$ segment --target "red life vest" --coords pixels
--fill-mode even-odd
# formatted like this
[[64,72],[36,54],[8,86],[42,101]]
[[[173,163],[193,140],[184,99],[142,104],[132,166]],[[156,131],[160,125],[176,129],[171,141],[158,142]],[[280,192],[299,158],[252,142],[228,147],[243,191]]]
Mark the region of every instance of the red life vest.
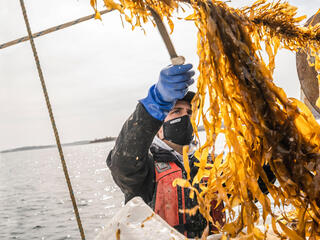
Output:
[[159,162],[155,162],[156,190],[156,194],[154,211],[164,219],[169,225],[173,227],[177,226],[181,224],[185,224],[185,214],[179,212],[179,209],[185,210],[185,201],[181,201],[184,199],[184,192],[179,186],[175,187],[172,186],[172,182],[177,178],[182,178],[183,176],[181,168],[177,166],[174,162],[167,163]]
[[[169,225],[178,229],[179,230],[178,226],[186,225],[186,217],[184,212],[179,212],[179,210],[186,210],[186,202],[190,197],[185,195],[184,189],[178,186],[173,188],[172,184],[173,180],[177,178],[183,178],[182,169],[173,162],[163,163],[165,162],[155,162],[155,173],[156,183],[155,196],[154,211],[164,219]],[[216,209],[215,207],[216,203],[215,200],[212,204],[212,209],[211,214],[214,220],[219,222],[222,226],[224,223],[224,213],[222,212],[223,204],[220,204]],[[182,232],[187,236],[187,231]]]

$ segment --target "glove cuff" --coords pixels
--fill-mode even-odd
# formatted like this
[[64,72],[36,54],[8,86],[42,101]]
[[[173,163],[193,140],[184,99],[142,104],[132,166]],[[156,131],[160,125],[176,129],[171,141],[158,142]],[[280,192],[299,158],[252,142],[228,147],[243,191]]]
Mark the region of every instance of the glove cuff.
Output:
[[163,121],[169,112],[173,107],[175,103],[175,102],[164,102],[158,93],[156,88],[154,84],[149,90],[148,95],[147,97],[140,100],[139,101],[145,108],[150,115],[155,118],[161,121]]

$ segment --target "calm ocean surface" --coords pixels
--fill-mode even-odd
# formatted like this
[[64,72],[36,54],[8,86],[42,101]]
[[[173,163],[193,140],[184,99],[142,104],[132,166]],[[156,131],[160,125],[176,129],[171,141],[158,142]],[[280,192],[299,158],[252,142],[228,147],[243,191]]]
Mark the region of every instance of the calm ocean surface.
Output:
[[[80,239],[80,236],[72,205],[61,165],[59,156],[56,148],[44,149],[0,154],[0,240],[21,239],[25,240],[40,239],[60,240],[65,239]],[[107,223],[119,210],[124,204],[123,194],[115,184],[106,165],[106,157],[113,146],[114,142],[64,147],[64,152],[72,184],[75,194],[83,226],[87,239],[94,239]],[[262,214],[261,204],[258,208]]]
[[[0,154],[0,239],[80,239],[79,233],[70,198],[57,149],[46,149]],[[64,148],[64,153],[77,202],[83,226],[87,239],[93,239],[103,227],[115,214],[124,203],[123,195],[119,189],[114,183],[105,162],[108,152],[113,147],[114,142],[67,147]]]

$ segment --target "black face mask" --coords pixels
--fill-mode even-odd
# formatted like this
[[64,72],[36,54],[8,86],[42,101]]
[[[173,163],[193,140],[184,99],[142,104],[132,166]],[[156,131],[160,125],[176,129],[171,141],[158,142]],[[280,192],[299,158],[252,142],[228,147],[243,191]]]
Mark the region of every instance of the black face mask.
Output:
[[185,116],[177,118],[167,121],[163,123],[163,129],[164,139],[170,141],[179,145],[189,145],[191,142],[193,138],[193,130],[189,115],[185,115]]

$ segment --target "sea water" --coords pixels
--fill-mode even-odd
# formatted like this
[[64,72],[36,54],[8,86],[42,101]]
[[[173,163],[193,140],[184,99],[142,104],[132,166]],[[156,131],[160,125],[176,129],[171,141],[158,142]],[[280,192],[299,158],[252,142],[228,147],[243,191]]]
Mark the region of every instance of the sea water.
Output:
[[[0,240],[5,239],[81,239],[74,213],[58,152],[56,148],[33,150],[0,154]],[[106,157],[114,145],[114,142],[102,143],[64,147],[65,158],[85,233],[87,239],[94,239],[107,223],[121,208],[124,204],[123,194],[113,181],[111,174],[106,165]],[[257,204],[261,214],[262,210],[261,204]],[[223,150],[223,143],[217,146]],[[235,207],[237,216],[239,209]]]
[[[0,239],[81,239],[74,213],[58,152],[56,148],[33,150],[0,154]],[[93,239],[104,226],[124,204],[123,194],[115,184],[109,170],[106,165],[106,158],[108,153],[113,146],[114,142],[64,147],[64,153],[75,196],[77,201],[82,223],[87,239]]]

